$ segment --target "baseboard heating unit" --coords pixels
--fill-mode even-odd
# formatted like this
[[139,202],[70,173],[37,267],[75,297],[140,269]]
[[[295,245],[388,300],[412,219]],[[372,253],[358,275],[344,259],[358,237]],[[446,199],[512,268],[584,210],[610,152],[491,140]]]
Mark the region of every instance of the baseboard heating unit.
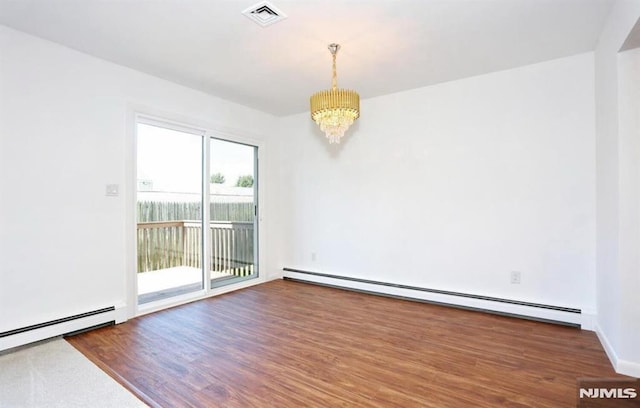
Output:
[[78,314],[2,332],[0,332],[0,352],[6,350],[54,337],[76,333],[103,326],[122,322],[126,319],[124,315],[124,307],[109,306],[107,307],[85,312]]
[[515,317],[558,324],[592,330],[592,316],[584,314],[581,309],[485,296],[405,285],[316,272],[290,268],[283,268],[283,279],[322,285],[372,294],[442,305]]

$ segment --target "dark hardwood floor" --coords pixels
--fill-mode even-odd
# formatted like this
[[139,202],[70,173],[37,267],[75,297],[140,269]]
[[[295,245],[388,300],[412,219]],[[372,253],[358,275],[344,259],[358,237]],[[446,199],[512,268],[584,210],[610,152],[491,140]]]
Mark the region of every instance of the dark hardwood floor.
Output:
[[290,281],[275,281],[265,284],[137,318],[120,325],[108,327],[67,338],[71,344],[151,406],[170,407],[371,407],[574,407],[577,399],[576,383],[578,377],[611,377],[615,375],[594,333],[572,328],[433,305],[375,296]]

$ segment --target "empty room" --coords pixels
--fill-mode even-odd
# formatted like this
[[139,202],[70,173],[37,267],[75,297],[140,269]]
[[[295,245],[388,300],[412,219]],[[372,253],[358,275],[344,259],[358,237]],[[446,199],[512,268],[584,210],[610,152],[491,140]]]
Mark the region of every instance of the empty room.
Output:
[[0,0],[0,407],[591,407],[640,406],[640,0]]

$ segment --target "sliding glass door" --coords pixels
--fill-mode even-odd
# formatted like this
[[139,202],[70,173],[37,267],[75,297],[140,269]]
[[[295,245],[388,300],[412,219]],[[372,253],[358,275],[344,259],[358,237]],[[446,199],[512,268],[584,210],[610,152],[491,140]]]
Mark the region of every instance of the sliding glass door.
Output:
[[202,154],[204,134],[143,123],[137,123],[137,270],[138,303],[142,304],[203,289],[202,239],[201,235],[202,213]]
[[257,276],[257,216],[257,174],[256,159],[257,147],[213,138],[210,141],[210,213],[210,275],[212,288]]
[[203,130],[197,130],[152,120],[140,119],[137,124],[137,198],[136,202],[137,232],[137,286],[138,304],[145,304],[199,291],[207,293],[210,289],[257,277],[258,273],[257,216],[257,147],[211,137]]

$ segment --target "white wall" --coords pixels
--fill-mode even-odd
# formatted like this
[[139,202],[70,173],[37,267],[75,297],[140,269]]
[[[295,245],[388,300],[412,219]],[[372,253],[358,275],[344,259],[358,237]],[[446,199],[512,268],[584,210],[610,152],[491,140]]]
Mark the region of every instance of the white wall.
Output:
[[620,223],[620,239],[619,256],[620,280],[625,283],[620,288],[620,316],[623,332],[618,345],[625,360],[637,362],[640,369],[640,48],[622,53],[619,57],[619,166],[620,205],[619,209]]
[[[238,130],[244,134],[263,139],[272,132],[275,117],[218,99],[0,26],[0,313],[0,332],[125,302],[126,296],[126,193],[132,180],[127,178],[125,169],[131,143],[127,139],[127,113],[131,106],[141,106]],[[120,184],[121,197],[105,197],[105,185],[109,183]],[[268,242],[262,249],[268,253]],[[262,180],[268,182],[269,174]]]
[[[591,314],[595,311],[595,188],[594,91],[593,57],[590,53],[362,101],[362,114],[339,148],[330,147],[307,113],[285,118],[281,123],[281,155],[283,163],[280,176],[288,223],[285,228],[283,263],[285,267],[426,287],[580,308]],[[510,271],[522,272],[521,285],[510,284]]]
[[[602,31],[595,53],[596,127],[597,260],[596,264],[597,278],[598,333],[613,364],[619,372],[640,376],[640,359],[637,348],[638,343],[637,311],[640,306],[637,289],[638,271],[636,258],[638,247],[634,237],[638,210],[633,208],[638,180],[632,163],[637,153],[626,149],[633,149],[632,124],[619,115],[623,114],[629,117],[635,87],[620,94],[621,86],[618,69],[618,52],[640,16],[640,2],[633,0],[618,0],[615,5]],[[625,80],[629,82],[629,74],[625,68]],[[633,65],[630,58],[625,64],[629,67]]]

